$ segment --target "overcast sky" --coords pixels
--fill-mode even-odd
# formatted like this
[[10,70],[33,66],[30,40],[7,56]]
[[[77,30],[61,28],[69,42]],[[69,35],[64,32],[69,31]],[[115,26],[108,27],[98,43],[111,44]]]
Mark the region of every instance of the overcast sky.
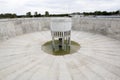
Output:
[[53,14],[62,13],[66,13],[79,12],[83,12],[98,11],[115,11],[119,9],[120,9],[120,0],[0,0],[0,13],[13,13],[22,14],[26,14],[26,12],[30,12],[29,11],[33,13],[36,11],[42,14],[44,14],[45,11],[49,11],[49,13]]

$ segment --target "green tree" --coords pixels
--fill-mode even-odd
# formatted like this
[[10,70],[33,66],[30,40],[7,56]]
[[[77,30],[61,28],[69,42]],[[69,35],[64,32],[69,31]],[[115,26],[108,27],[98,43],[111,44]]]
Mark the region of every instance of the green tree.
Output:
[[119,10],[118,9],[115,13],[115,14],[119,14]]
[[15,13],[13,14],[12,15],[13,18],[17,18],[17,16]]
[[27,12],[26,15],[26,17],[32,17],[31,12]]
[[40,12],[37,16],[40,17],[41,17],[41,16]]
[[35,13],[34,11],[34,17],[41,17],[41,14],[36,11]]
[[37,17],[38,15],[37,11],[34,13],[34,17]]
[[49,16],[49,12],[47,11],[45,11],[45,16],[48,17]]
[[108,12],[107,11],[103,11],[102,14],[103,15],[108,15]]
[[96,11],[95,10],[94,15],[101,15],[101,11]]

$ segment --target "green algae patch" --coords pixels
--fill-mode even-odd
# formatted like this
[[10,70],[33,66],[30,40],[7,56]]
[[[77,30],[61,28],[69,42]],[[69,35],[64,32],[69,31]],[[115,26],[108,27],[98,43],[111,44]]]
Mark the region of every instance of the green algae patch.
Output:
[[[43,44],[42,46],[42,50],[47,53],[50,54],[54,55],[59,56],[70,54],[72,54],[76,52],[80,49],[80,44],[74,41],[71,41],[71,43],[70,47],[66,45],[64,47],[66,48],[64,49],[59,48],[58,44],[59,46],[59,41],[57,40],[55,40],[55,43],[56,45],[54,50],[52,46],[52,41],[49,41]],[[66,41],[63,42],[66,43]]]

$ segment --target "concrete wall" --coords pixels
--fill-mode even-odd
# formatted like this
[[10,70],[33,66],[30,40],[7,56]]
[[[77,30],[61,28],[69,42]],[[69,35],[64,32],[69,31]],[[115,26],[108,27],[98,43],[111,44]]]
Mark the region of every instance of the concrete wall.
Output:
[[[1,19],[0,22],[0,40],[5,40],[15,36],[20,35],[27,33],[35,32],[38,31],[49,30],[50,26],[50,22],[51,18],[23,18],[19,19]],[[72,25],[73,30],[88,31],[87,32],[97,33],[105,35],[116,39],[120,40],[120,18],[85,18],[77,17],[73,17],[72,20]],[[57,17],[56,19],[58,19]]]
[[106,36],[120,40],[120,18],[92,18],[92,17],[90,18],[84,17],[85,18],[81,17],[77,18],[79,17],[74,17],[72,18],[73,22],[73,27],[71,27],[75,30],[84,31],[95,33],[101,34]]
[[0,40],[3,40],[8,39],[15,36],[20,35],[27,33],[38,31],[48,30],[49,28],[50,23],[50,19],[46,18],[23,18],[21,19],[4,19],[0,20]]

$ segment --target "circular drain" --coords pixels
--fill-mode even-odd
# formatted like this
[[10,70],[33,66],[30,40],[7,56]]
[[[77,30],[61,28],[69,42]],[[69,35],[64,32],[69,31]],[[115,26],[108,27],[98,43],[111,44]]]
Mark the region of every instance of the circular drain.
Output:
[[57,39],[55,42],[57,43],[57,46],[54,47],[57,49],[53,50],[52,43],[52,41],[49,41],[43,44],[42,46],[42,50],[47,53],[49,54],[56,55],[57,56],[58,54],[58,56],[61,55],[71,54],[77,52],[80,48],[80,44],[74,41],[71,41],[71,46],[70,47],[66,47],[66,49],[64,50],[60,48],[59,47],[57,41],[58,43]]

